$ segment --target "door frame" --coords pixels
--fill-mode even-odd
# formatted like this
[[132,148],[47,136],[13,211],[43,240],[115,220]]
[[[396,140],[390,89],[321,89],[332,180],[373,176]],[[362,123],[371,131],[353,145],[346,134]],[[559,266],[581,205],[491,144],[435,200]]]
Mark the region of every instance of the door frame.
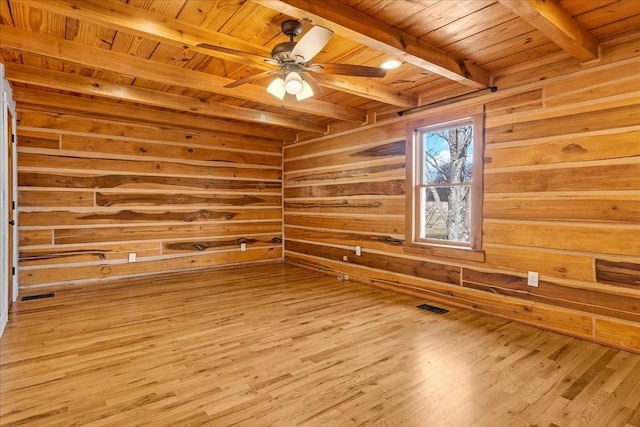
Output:
[[[19,292],[18,275],[18,239],[17,172],[17,119],[16,106],[12,96],[12,90],[9,82],[5,80],[4,65],[0,63],[0,159],[0,232],[0,281],[0,337],[8,321],[8,314],[10,303],[16,300]],[[13,209],[13,218],[15,222],[13,226],[9,226],[9,209]],[[12,277],[12,293],[9,292],[10,273]],[[9,253],[9,235],[12,242],[11,253]],[[9,150],[11,150],[11,164],[9,164]],[[15,267],[15,271],[10,271],[11,264]],[[7,135],[9,126],[11,130],[11,136]],[[12,301],[8,301],[10,295],[12,295]],[[10,189],[8,182],[13,182]],[[11,123],[7,122],[10,115]],[[10,173],[12,179],[8,179]]]

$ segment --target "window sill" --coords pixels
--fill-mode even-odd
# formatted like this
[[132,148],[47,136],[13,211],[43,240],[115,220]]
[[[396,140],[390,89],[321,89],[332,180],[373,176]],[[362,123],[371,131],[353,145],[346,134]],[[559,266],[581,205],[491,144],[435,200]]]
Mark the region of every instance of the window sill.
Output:
[[481,262],[485,262],[485,254],[484,250],[475,250],[468,248],[435,245],[405,244],[403,247],[404,253],[426,255],[461,260]]

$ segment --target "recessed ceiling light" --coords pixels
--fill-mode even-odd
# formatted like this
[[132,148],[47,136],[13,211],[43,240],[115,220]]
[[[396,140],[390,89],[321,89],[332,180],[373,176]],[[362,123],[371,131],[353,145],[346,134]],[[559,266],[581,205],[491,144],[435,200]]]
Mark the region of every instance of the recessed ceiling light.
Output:
[[402,62],[394,59],[390,60],[388,60],[384,62],[379,66],[384,69],[389,70],[397,68],[401,65],[402,65]]

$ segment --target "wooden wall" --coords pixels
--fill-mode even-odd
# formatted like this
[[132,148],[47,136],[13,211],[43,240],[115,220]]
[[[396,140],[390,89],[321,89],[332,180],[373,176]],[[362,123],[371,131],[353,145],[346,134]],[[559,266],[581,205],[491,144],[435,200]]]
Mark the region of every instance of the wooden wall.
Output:
[[[496,77],[497,93],[383,121],[379,124],[286,146],[284,152],[286,261],[336,275],[347,274],[353,279],[436,301],[498,315],[533,325],[640,352],[640,78],[637,39],[605,47],[601,61],[585,65],[564,57],[540,66],[510,70]],[[405,221],[405,121],[479,103],[486,105],[486,120],[483,225],[484,260],[444,258],[436,252],[426,257],[403,249]],[[541,273],[539,288],[526,286],[527,270]],[[363,256],[355,256],[354,246],[363,246]]]
[[[19,282],[21,286],[38,286],[148,274],[282,258],[282,141],[223,133],[186,131],[166,125],[139,125],[51,111],[19,108],[18,149],[19,221]],[[130,253],[136,253],[136,262],[129,262]],[[241,242],[246,242],[246,251],[241,251]]]

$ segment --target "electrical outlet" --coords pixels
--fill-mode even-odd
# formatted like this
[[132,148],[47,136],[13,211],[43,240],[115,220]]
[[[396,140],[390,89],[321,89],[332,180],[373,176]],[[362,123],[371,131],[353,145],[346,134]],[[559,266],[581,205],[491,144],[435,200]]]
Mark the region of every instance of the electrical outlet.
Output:
[[356,256],[362,256],[362,247],[360,246],[355,246],[355,250]]
[[241,249],[240,247],[241,252],[245,252],[246,250],[246,243],[244,242],[241,243]]
[[128,262],[130,262],[131,263],[136,261],[136,253],[129,253],[128,258]]
[[538,287],[539,277],[539,273],[537,272],[529,271],[528,274],[528,280],[527,282],[528,286],[537,287]]

